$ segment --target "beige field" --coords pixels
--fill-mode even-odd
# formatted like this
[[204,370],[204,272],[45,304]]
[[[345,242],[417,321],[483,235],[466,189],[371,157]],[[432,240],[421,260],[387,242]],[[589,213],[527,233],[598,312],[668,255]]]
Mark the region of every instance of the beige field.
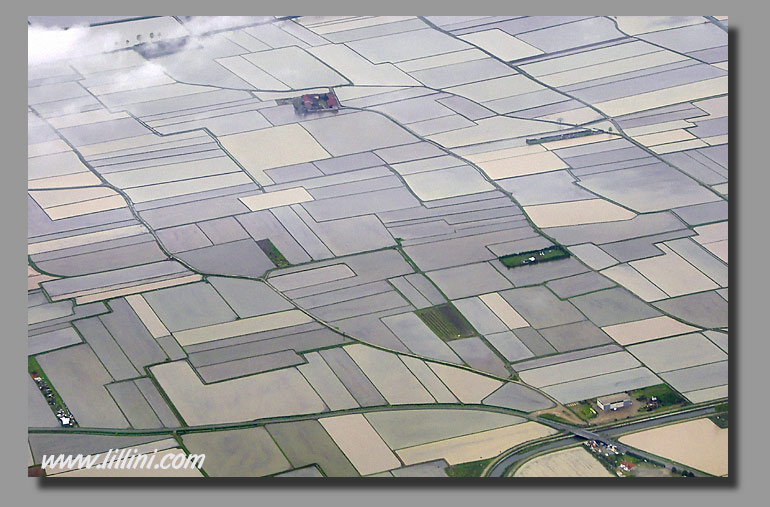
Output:
[[728,80],[727,75],[711,79],[631,96],[611,100],[595,104],[595,106],[609,116],[619,116],[634,112],[647,110],[691,100],[723,94],[728,92]]
[[[729,135],[725,134],[726,135],[721,135],[702,138],[703,141],[708,144],[711,145],[727,144],[729,139]],[[725,186],[726,188],[727,183],[722,184],[713,186],[715,189],[720,190],[716,187]],[[728,192],[720,192],[725,194]]]
[[504,451],[527,441],[536,439],[556,433],[556,430],[532,421],[482,432],[401,449],[396,452],[406,465],[444,458],[450,465],[489,458],[499,455]]
[[94,243],[139,235],[147,232],[146,226],[140,225],[132,225],[84,234],[29,244],[28,251],[30,255],[44,252],[48,252],[73,247],[87,245]]
[[516,60],[542,54],[543,51],[499,29],[491,29],[460,36],[460,38],[475,45],[504,60],[509,61]]
[[85,171],[77,173],[59,176],[29,180],[28,185],[28,189],[66,187],[91,186],[100,185],[102,182],[96,175],[89,171]]
[[602,330],[610,336],[618,343],[622,345],[628,345],[664,337],[696,331],[698,330],[693,327],[679,322],[667,316],[658,317],[625,323],[603,327]]
[[231,337],[283,328],[310,322],[312,319],[304,313],[298,310],[288,310],[281,312],[267,314],[209,326],[176,332],[174,336],[182,347]]
[[362,414],[352,414],[319,419],[319,421],[361,475],[367,475],[400,467],[401,463]]
[[534,174],[567,168],[567,164],[563,162],[560,158],[550,151],[543,151],[543,152],[527,154],[514,157],[483,162],[477,164],[489,177],[496,180],[506,178]]
[[329,158],[330,156],[301,125],[297,123],[219,137],[221,143],[245,168],[260,184],[269,185],[274,182],[262,171],[268,169]]
[[426,363],[442,381],[462,403],[470,403],[477,404],[494,391],[504,384],[503,382],[459,368],[430,362]]
[[658,248],[663,251],[664,255],[630,262],[630,265],[662,290],[672,297],[719,288],[718,285],[696,268],[665,245],[659,243]]
[[553,227],[615,221],[628,220],[635,217],[634,213],[603,199],[590,199],[577,201],[529,206],[525,206],[524,210],[533,222],[539,227]]
[[509,329],[515,329],[523,327],[528,327],[529,323],[501,296],[497,293],[490,293],[479,296],[481,299]]
[[543,145],[533,144],[535,145],[526,145],[472,154],[466,155],[465,158],[472,162],[477,164],[483,162],[512,158],[524,155],[539,153],[546,151]]
[[116,195],[115,191],[109,188],[103,186],[99,187],[69,190],[30,191],[29,193],[36,202],[44,209],[86,201]]
[[44,209],[45,213],[53,220],[55,220],[115,209],[127,207],[125,199],[120,195],[116,193],[114,195],[71,204],[67,204]]
[[60,296],[52,299],[56,300],[65,299],[74,295],[76,299],[76,304],[84,304],[96,301],[101,301],[131,294],[135,294],[152,290],[195,282],[201,280],[203,276],[196,274],[183,276],[119,288],[93,291],[84,291],[88,294],[82,292],[74,294]]
[[545,83],[551,86],[558,87],[626,73],[685,60],[685,57],[670,51],[657,51],[657,52],[640,55],[565,71],[547,75],[539,78]]
[[693,104],[710,114],[705,117],[698,117],[699,121],[702,120],[714,119],[728,116],[729,108],[728,96],[723,96],[721,97],[706,99]]
[[240,199],[251,211],[257,211],[282,206],[300,203],[314,200],[312,196],[302,187],[298,187],[289,189],[253,195],[241,198]]
[[513,477],[612,477],[613,475],[595,458],[581,446],[536,457],[528,461],[514,473]]
[[145,326],[150,332],[154,338],[158,338],[170,335],[170,333],[141,294],[134,294],[126,297],[126,300]]
[[650,148],[652,151],[658,154],[663,154],[676,151],[680,151],[698,148],[707,146],[709,145],[700,139],[693,139],[684,141],[657,145]]
[[134,203],[139,203],[179,196],[251,183],[253,182],[246,173],[240,171],[231,173],[210,176],[189,180],[175,181],[145,186],[126,189],[125,192]]
[[524,75],[518,74],[506,76],[448,88],[446,91],[454,94],[463,96],[477,102],[485,102],[535,91],[542,90],[542,86]]
[[401,361],[398,355],[361,344],[345,345],[345,350],[390,404],[408,404],[435,403],[434,399],[425,388]]
[[636,127],[631,127],[623,129],[626,134],[632,137],[644,136],[644,135],[660,133],[679,129],[692,128],[694,124],[686,120],[675,120],[666,122],[657,123]]
[[721,429],[708,419],[699,419],[691,421],[651,429],[625,436],[619,439],[623,443],[717,476],[727,475],[728,471],[728,429]]
[[695,138],[695,136],[686,130],[680,129],[674,129],[661,132],[645,134],[635,137],[635,140],[647,146],[652,146],[686,140],[691,140]]
[[727,221],[696,227],[694,229],[697,234],[693,239],[704,245],[715,242],[728,239],[728,233],[729,227]]
[[204,384],[186,361],[175,361],[154,366],[150,369],[161,387],[188,425],[200,425],[248,421],[256,419],[323,412],[327,410],[324,403],[296,368],[290,368],[272,371],[211,384]]
[[601,271],[601,273],[631,291],[645,301],[655,301],[667,298],[667,295],[628,264],[621,264]]

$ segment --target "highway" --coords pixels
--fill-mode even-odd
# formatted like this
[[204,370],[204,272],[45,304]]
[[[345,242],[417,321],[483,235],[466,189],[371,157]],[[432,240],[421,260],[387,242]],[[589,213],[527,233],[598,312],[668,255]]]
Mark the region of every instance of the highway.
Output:
[[[517,463],[524,461],[533,455],[542,453],[548,450],[556,450],[569,447],[586,440],[597,439],[617,446],[619,451],[625,451],[629,449],[615,440],[617,436],[677,421],[696,418],[715,413],[715,407],[707,407],[694,410],[683,411],[672,414],[654,416],[640,421],[628,423],[620,423],[590,431],[550,421],[542,421],[553,427],[573,434],[531,450],[531,444],[524,447],[519,446],[510,450],[489,469],[486,475],[490,477],[503,477],[506,470]],[[634,454],[651,461],[665,465],[667,468],[671,468],[672,464],[638,449],[632,449]],[[696,476],[706,476],[705,474],[692,470]]]

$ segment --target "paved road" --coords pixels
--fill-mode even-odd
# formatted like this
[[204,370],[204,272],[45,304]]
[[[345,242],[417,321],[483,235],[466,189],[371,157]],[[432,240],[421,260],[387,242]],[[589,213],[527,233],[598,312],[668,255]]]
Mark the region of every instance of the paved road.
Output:
[[[573,436],[566,436],[560,439],[529,451],[515,450],[496,463],[486,475],[490,477],[503,477],[505,471],[518,462],[524,461],[533,455],[548,450],[555,450],[568,447],[585,440],[591,440],[596,439],[616,445],[621,452],[628,449],[614,439],[619,435],[638,431],[671,422],[699,417],[716,412],[713,406],[701,409],[666,415],[657,416],[641,421],[627,424],[623,423],[598,430],[590,431],[561,424],[547,421],[550,426],[570,432]],[[634,448],[634,454],[671,468],[671,463],[661,462],[660,458]],[[703,474],[693,471],[696,476],[705,476]]]

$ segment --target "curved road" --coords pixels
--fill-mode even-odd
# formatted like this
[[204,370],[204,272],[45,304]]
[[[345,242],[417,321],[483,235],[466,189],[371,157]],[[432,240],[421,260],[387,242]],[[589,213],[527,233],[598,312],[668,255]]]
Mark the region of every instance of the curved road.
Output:
[[[530,450],[522,449],[512,449],[509,454],[505,456],[492,466],[486,475],[489,477],[503,477],[506,470],[517,463],[525,460],[535,454],[539,454],[546,450],[556,450],[568,447],[585,440],[588,434],[593,435],[605,442],[613,444],[621,448],[627,447],[615,441],[613,437],[680,420],[696,418],[714,413],[715,407],[707,407],[705,408],[654,417],[636,422],[615,425],[590,432],[582,430],[578,433],[575,428],[548,421],[550,425],[556,427],[560,426],[565,430],[577,434],[570,436],[566,436],[558,440]],[[668,468],[672,467],[670,463],[664,462],[660,458],[634,448],[633,453],[654,462],[663,464]],[[706,475],[693,470],[695,476],[704,476]]]

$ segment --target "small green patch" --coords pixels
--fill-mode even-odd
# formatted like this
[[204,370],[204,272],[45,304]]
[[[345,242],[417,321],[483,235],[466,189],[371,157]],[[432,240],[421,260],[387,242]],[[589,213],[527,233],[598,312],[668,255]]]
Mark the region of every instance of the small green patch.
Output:
[[587,421],[597,417],[597,412],[589,401],[584,401],[568,405],[566,406],[582,419]]
[[720,428],[725,429],[729,427],[729,413],[724,413],[719,415],[708,418],[713,422]]
[[569,251],[561,245],[556,245],[539,250],[527,251],[514,254],[505,255],[498,258],[502,264],[509,268],[546,262],[570,257]]
[[[51,398],[47,397],[46,393],[42,393],[44,397],[49,403],[49,405],[54,413],[54,415],[59,407],[66,411],[68,410],[63,400],[52,384],[50,380],[46,375],[34,356],[28,356],[28,372],[33,378],[40,377],[50,390]],[[34,382],[39,386],[39,382]]]
[[416,310],[415,313],[438,337],[445,341],[474,336],[475,334],[473,327],[457,309],[450,303],[446,303],[437,306]]
[[486,468],[495,458],[491,458],[482,460],[464,463],[449,466],[445,470],[448,476],[453,477],[481,477],[481,475]]
[[644,410],[651,411],[656,409],[668,407],[676,405],[683,405],[688,402],[664,383],[635,390],[629,392],[629,396],[645,404],[640,410]]
[[290,264],[286,258],[283,255],[275,246],[270,239],[264,239],[256,241],[259,247],[276,267],[281,268],[290,266]]

